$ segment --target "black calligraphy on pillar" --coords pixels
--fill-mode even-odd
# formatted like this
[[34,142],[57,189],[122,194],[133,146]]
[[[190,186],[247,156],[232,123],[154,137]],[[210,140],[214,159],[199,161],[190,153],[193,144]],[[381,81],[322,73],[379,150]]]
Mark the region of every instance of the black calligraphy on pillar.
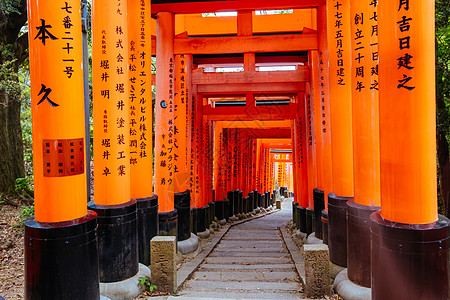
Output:
[[410,71],[415,68],[412,63],[413,56],[409,53],[411,46],[415,42],[411,40],[410,31],[414,21],[411,16],[411,12],[409,10],[409,0],[399,0],[398,11],[403,13],[400,19],[396,22],[398,25],[398,30],[396,36],[398,36],[398,46],[401,54],[401,56],[397,58],[397,69],[401,69],[404,72],[398,82],[397,89],[404,89],[408,91],[412,91],[415,87],[412,82],[413,78],[410,74]]

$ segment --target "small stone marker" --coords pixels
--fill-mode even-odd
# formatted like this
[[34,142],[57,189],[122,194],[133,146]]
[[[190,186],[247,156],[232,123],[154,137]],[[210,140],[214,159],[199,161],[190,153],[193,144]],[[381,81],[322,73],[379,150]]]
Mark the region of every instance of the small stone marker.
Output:
[[175,257],[176,258],[176,236],[155,236],[151,241],[151,283],[157,286],[157,291],[171,293],[175,292],[177,288],[177,274]]
[[306,297],[323,297],[330,294],[331,291],[330,286],[330,276],[329,257],[329,253],[328,246],[324,244],[314,244],[310,245],[304,245],[305,275],[306,279],[306,285],[305,289]]
[[281,200],[276,200],[276,209],[281,209]]

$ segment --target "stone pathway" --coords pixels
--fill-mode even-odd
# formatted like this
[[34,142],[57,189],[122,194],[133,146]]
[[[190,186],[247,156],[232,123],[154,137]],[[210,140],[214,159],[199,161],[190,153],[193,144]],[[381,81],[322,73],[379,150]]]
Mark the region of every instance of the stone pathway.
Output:
[[215,249],[207,256],[197,270],[178,293],[182,298],[203,299],[207,298],[236,299],[302,299],[300,280],[289,254],[286,249],[278,227],[286,224],[291,217],[290,201],[284,201],[283,210],[258,219],[252,220],[235,226],[229,229]]

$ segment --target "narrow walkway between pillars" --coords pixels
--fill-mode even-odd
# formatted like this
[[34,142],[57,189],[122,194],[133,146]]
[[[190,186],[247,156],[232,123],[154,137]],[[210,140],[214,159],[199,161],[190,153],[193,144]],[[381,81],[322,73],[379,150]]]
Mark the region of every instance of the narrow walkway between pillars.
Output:
[[283,209],[279,212],[232,227],[222,239],[213,251],[205,259],[198,269],[179,292],[180,296],[195,298],[249,299],[302,299],[300,291],[301,287],[300,280],[289,254],[286,249],[278,227],[287,223],[291,217],[291,199],[286,199],[283,203]]

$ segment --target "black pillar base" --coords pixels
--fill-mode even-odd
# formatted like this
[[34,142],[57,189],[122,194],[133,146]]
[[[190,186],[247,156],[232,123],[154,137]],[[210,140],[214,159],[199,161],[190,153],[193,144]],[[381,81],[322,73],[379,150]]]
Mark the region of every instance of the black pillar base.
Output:
[[224,204],[223,209],[224,213],[224,217],[226,221],[228,221],[230,216],[229,213],[229,209],[230,211],[229,207],[230,203],[229,200],[225,200],[221,202],[225,203]]
[[225,218],[224,215],[224,201],[216,201],[215,204],[215,215],[218,219],[219,220],[223,220]]
[[314,207],[314,218],[315,222],[314,223],[315,233],[315,237],[319,239],[322,239],[322,226],[321,217],[322,211],[325,207],[324,198],[324,191],[321,190],[317,188],[316,187],[313,191]]
[[235,190],[234,192],[233,190],[233,206],[234,210],[233,211],[233,215],[237,216],[238,213],[239,215],[239,190]]
[[198,232],[198,208],[193,208],[191,212],[192,220],[191,219],[192,225],[192,232],[195,234],[199,233]]
[[256,208],[255,203],[255,191],[253,191],[249,193],[249,200],[250,212],[254,210]]
[[206,207],[202,207],[197,209],[198,213],[197,222],[197,232],[204,232],[206,229]]
[[331,192],[328,196],[328,242],[330,258],[330,261],[335,264],[342,267],[347,267],[347,230],[346,219],[347,201],[353,199],[350,197],[342,197],[338,196]]
[[292,202],[293,218],[293,223],[298,230],[299,228],[299,222],[298,217],[299,213],[298,208],[298,203],[296,202]]
[[371,214],[371,236],[372,242],[371,246],[372,288],[372,299],[377,300],[429,299],[438,300],[449,299],[449,273],[448,261],[450,228],[449,219],[440,215],[436,223],[419,225],[395,223],[382,218],[379,210]]
[[248,202],[249,204],[249,199],[250,198],[246,197],[244,198],[243,199],[243,213],[247,214],[249,211]]
[[137,198],[137,213],[138,235],[138,244],[139,262],[149,267],[151,261],[150,252],[150,242],[153,237],[158,235],[159,228],[158,215],[158,198],[155,194],[154,196],[143,198]]
[[261,209],[262,205],[262,195],[263,194],[259,193],[257,195],[257,207],[260,207]]
[[229,217],[233,216],[234,214],[234,204],[235,206],[234,197],[234,191],[229,191],[228,193],[227,191],[227,196],[229,203],[228,207],[229,209]]
[[244,211],[243,196],[243,192],[241,191],[239,191],[238,194],[238,207],[239,207],[238,211],[241,215]]
[[178,214],[178,218],[177,241],[183,241],[189,239],[191,235],[190,216],[190,201],[191,203],[190,191],[187,191],[179,193],[174,193],[174,207]]
[[299,220],[300,228],[299,228],[301,232],[306,233],[307,233],[306,214],[306,208],[299,206],[298,210],[299,214]]
[[99,278],[102,283],[118,282],[132,277],[138,273],[137,218],[137,201],[132,198],[129,202],[118,205],[97,205],[92,201],[88,203],[88,207],[97,213],[98,231],[99,265]]
[[209,229],[211,222],[211,209],[210,209],[211,207],[209,202],[205,208],[205,228],[208,229]]
[[159,212],[158,216],[159,218],[159,235],[162,236],[173,236],[177,237],[178,229],[178,214],[176,209],[172,210],[174,211],[168,212]]
[[211,221],[210,225],[214,220],[215,222],[215,216],[216,218],[215,211],[215,202],[211,202],[209,203],[210,207],[210,213]]
[[322,239],[324,244],[328,245],[328,213],[325,209],[323,210],[322,211],[321,217],[322,225]]
[[52,223],[42,223],[35,221],[34,217],[24,221],[25,227],[25,299],[96,299],[100,298],[98,271],[98,254],[96,230],[97,226],[96,212],[88,211],[87,215],[78,219],[64,222]]
[[353,282],[361,286],[371,288],[370,263],[370,223],[371,225],[370,215],[374,212],[380,209],[380,207],[359,205],[352,200],[347,201],[347,258],[348,278]]
[[308,208],[306,210],[306,232],[309,236],[314,230],[314,211]]

